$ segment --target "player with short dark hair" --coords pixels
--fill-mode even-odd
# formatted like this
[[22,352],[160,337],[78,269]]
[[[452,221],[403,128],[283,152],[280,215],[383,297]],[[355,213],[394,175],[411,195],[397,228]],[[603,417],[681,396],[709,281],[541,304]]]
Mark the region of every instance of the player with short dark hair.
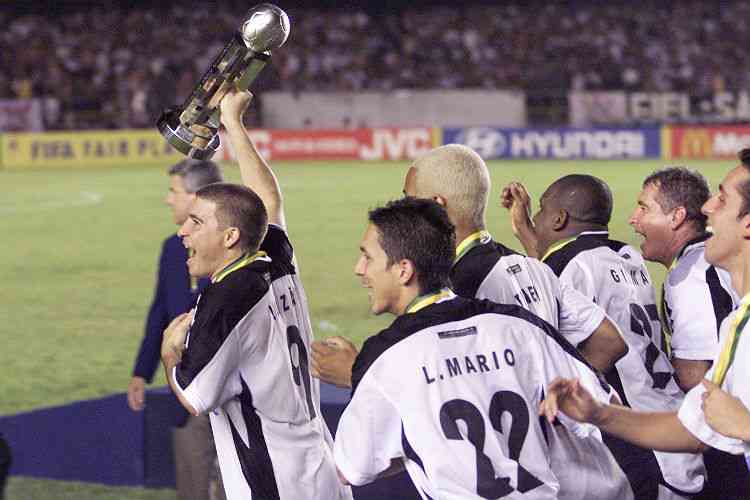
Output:
[[710,366],[710,362],[717,347],[719,326],[725,317],[737,306],[739,299],[732,288],[729,274],[705,261],[705,243],[710,235],[706,230],[706,216],[699,211],[709,197],[708,184],[700,173],[681,167],[671,167],[654,172],[646,178],[635,209],[629,220],[635,231],[644,237],[641,247],[645,259],[660,263],[669,269],[664,281],[661,309],[667,340],[666,346],[676,371],[678,382],[684,391],[688,391],[698,384]]
[[[367,339],[353,366],[352,377],[352,398],[340,420],[335,443],[336,462],[343,480],[357,485],[366,484],[405,466],[422,498],[497,498],[521,494],[530,499],[557,499],[558,481],[551,469],[547,441],[536,411],[543,396],[543,381],[557,373],[578,373],[574,363],[585,363],[578,352],[548,323],[518,306],[458,297],[446,287],[455,249],[453,225],[442,207],[432,200],[406,197],[371,211],[354,272],[369,290],[371,310],[374,314],[388,313],[398,316],[390,327]],[[589,428],[576,428],[580,433],[591,432]]]
[[[698,385],[709,368],[718,345],[720,324],[739,304],[739,298],[732,286],[729,273],[708,263],[705,257],[706,240],[711,236],[706,230],[706,217],[700,209],[710,196],[708,184],[700,173],[683,167],[672,167],[659,170],[646,177],[635,208],[629,220],[632,227],[644,238],[641,247],[645,259],[663,264],[668,270],[662,288],[660,309],[666,344],[665,349],[671,360],[678,383],[685,393]],[[736,457],[716,449],[710,449],[703,455],[707,471],[707,483],[702,494],[696,500],[708,500],[719,497],[729,500],[735,492],[743,489],[731,486],[744,483],[750,484],[750,475],[742,457]]]
[[[517,304],[539,316],[556,328],[570,342],[580,348],[587,361],[596,368],[604,370],[625,353],[627,348],[619,333],[601,308],[572,288],[562,285],[552,271],[537,260],[525,257],[495,241],[485,229],[485,213],[491,185],[488,167],[480,156],[467,146],[453,144],[437,148],[415,160],[409,168],[404,183],[404,195],[434,200],[444,207],[456,229],[457,243],[450,275],[451,287],[459,296],[491,300],[496,303]],[[632,498],[628,481],[599,435],[575,436],[564,427],[547,428],[553,470],[561,485],[559,498],[566,500],[595,500],[608,497]],[[313,345],[313,371],[325,380],[347,386],[351,385],[351,366],[356,353],[355,345],[341,337],[333,337]],[[578,364],[579,374],[593,391],[598,389],[599,381],[589,366]],[[579,466],[570,468],[571,462]]]
[[[629,245],[609,238],[608,226],[612,211],[612,194],[605,182],[591,175],[568,175],[552,183],[540,198],[539,209],[531,221],[526,215],[529,211],[524,199],[514,198],[512,202],[523,205],[513,210],[515,226],[523,229],[519,234],[533,234],[536,238],[522,242],[527,249],[535,246],[542,259],[563,281],[603,307],[618,324],[630,349],[605,375],[606,379],[617,391],[624,405],[637,409],[656,411],[678,408],[682,400],[682,392],[674,380],[672,367],[662,349],[661,331],[651,278],[640,254]],[[705,473],[703,462],[698,456],[687,454],[654,453],[608,437],[605,441],[627,475],[637,498],[686,498],[702,490]],[[515,192],[525,191],[524,186],[516,185]]]
[[[674,452],[696,452],[704,450],[709,446],[738,455],[750,455],[750,442],[733,432],[731,423],[713,419],[728,406],[739,407],[747,419],[747,409],[750,405],[750,390],[747,381],[750,377],[750,341],[746,331],[750,314],[750,176],[750,150],[744,150],[740,155],[741,163],[726,175],[718,190],[703,206],[702,210],[713,230],[713,234],[706,242],[706,258],[710,264],[726,269],[731,274],[733,287],[743,295],[740,307],[729,315],[721,325],[720,346],[705,380],[688,392],[678,411],[639,411],[615,405],[608,405],[592,400],[587,391],[574,380],[558,380],[549,387],[548,397],[543,406],[544,413],[551,419],[559,410],[578,420],[591,422],[599,426],[606,432],[645,448]],[[736,483],[727,487],[742,489],[725,493],[731,498],[749,498],[750,486]],[[712,428],[712,422],[720,428]]]
[[[160,253],[155,292],[147,317],[144,334],[127,389],[128,406],[134,411],[142,411],[145,406],[145,386],[152,381],[158,365],[163,331],[175,317],[190,310],[201,292],[209,283],[208,279],[191,279],[186,264],[187,252],[178,235],[174,234],[164,241]],[[177,500],[216,500],[223,497],[209,419],[206,415],[196,417],[185,414],[184,423],[173,430],[172,440],[174,451]],[[221,171],[215,163],[207,161],[184,160],[169,168],[169,187],[165,202],[171,209],[174,223],[181,226],[185,221],[190,203],[194,200],[196,191],[206,185],[222,181]]]
[[333,459],[330,434],[320,414],[318,382],[310,378],[308,353],[312,337],[307,301],[287,234],[280,188],[272,171],[251,143],[241,122],[251,95],[232,90],[221,101],[221,118],[239,161],[243,181],[248,187],[218,183],[199,190],[179,234],[189,251],[188,267],[192,276],[209,276],[211,281],[191,313],[180,316],[163,332],[162,357],[169,384],[190,414],[209,413],[225,488],[229,500],[253,498],[268,500],[351,500],[351,491],[339,483]]

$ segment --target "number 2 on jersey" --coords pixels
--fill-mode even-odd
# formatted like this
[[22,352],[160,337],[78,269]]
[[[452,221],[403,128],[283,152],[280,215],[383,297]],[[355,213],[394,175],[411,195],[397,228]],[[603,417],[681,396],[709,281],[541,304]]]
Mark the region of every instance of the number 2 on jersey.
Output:
[[316,414],[311,392],[311,382],[308,364],[308,353],[297,326],[292,325],[287,328],[287,339],[291,363],[293,380],[298,387],[302,387],[305,393],[311,420],[315,418]]
[[[470,402],[460,399],[453,399],[443,404],[440,410],[440,421],[445,437],[452,440],[461,440],[466,439],[474,446],[476,453],[477,483],[477,494],[483,498],[496,499],[504,497],[515,491],[507,477],[496,477],[491,460],[484,452],[485,436],[485,422],[480,410]],[[528,408],[522,397],[512,391],[498,391],[493,396],[490,403],[489,416],[493,428],[501,434],[505,434],[502,423],[502,415],[507,412],[512,416],[512,424],[508,434],[508,453],[510,458],[518,463],[517,491],[524,493],[541,486],[542,482],[523,467],[519,462],[520,455],[529,427],[529,417]],[[464,421],[467,431],[467,437],[462,435],[458,426],[458,420]]]

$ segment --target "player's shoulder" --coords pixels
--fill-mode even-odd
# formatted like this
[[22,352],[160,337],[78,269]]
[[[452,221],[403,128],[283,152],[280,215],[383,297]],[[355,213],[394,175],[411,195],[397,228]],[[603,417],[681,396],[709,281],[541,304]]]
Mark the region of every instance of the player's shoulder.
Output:
[[711,266],[705,259],[705,249],[701,248],[679,257],[673,268],[668,273],[666,279],[666,286],[673,289],[677,289],[686,287],[691,288],[695,286],[706,286],[706,273]]
[[470,250],[456,262],[451,271],[450,276],[452,287],[457,294],[466,297],[474,297],[481,284],[499,263],[516,259],[523,259],[524,257],[513,250],[493,240],[487,243],[478,245]]
[[258,259],[250,264],[228,274],[220,281],[209,286],[204,294],[213,302],[220,303],[222,308],[229,310],[242,310],[249,311],[266,295],[270,288],[271,276],[270,259]]
[[513,304],[500,304],[486,300],[474,299],[457,296],[453,299],[431,305],[415,313],[399,316],[389,327],[370,337],[365,341],[352,369],[352,385],[354,390],[370,367],[389,350],[401,342],[422,331],[445,324],[477,318],[477,321],[490,320],[486,315],[494,316],[501,321],[509,321],[517,327],[538,329],[551,336],[559,337],[554,327],[541,318],[521,307]]
[[592,264],[603,257],[615,258],[615,256],[628,260],[636,260],[641,256],[632,247],[620,241],[610,239],[605,231],[594,233],[584,233],[567,243],[549,253],[544,259],[544,263],[550,267],[559,276],[571,262],[575,261],[581,264]]
[[266,235],[259,249],[266,253],[272,260],[271,273],[274,280],[285,275],[295,274],[296,270],[294,264],[294,254],[293,247],[286,231],[283,227],[273,224],[269,224]]

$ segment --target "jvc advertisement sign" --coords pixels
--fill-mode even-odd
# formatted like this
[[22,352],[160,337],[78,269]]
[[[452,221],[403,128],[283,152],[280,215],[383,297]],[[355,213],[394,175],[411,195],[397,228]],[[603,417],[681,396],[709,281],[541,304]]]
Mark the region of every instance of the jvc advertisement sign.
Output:
[[659,158],[661,152],[659,127],[625,129],[619,128],[574,129],[568,128],[510,129],[486,127],[474,127],[470,128],[444,128],[443,144],[456,143],[464,144],[474,149],[485,159],[615,159],[638,158]]

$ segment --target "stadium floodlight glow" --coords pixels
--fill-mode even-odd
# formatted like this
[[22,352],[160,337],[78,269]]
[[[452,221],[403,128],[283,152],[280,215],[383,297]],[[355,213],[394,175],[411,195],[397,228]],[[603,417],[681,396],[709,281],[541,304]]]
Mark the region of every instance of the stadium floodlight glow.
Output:
[[233,87],[243,91],[247,90],[270,59],[272,51],[282,46],[289,36],[290,24],[287,14],[277,6],[267,3],[263,3],[249,10],[240,27],[215,59],[191,94],[182,106],[165,110],[157,122],[158,130],[174,148],[189,157],[199,159],[210,159],[220,143],[218,132],[220,121],[219,103],[226,93]]

